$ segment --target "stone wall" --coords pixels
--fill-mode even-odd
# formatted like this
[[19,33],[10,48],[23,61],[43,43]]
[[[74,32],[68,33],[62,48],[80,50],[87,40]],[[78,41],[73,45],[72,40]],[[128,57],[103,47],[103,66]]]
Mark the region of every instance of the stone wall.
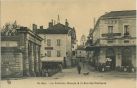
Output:
[[22,60],[23,62],[22,53],[16,52],[2,52],[1,55],[1,59],[2,57],[1,62],[2,62],[1,65],[1,74],[2,78],[5,77],[22,77],[23,75],[23,67]]

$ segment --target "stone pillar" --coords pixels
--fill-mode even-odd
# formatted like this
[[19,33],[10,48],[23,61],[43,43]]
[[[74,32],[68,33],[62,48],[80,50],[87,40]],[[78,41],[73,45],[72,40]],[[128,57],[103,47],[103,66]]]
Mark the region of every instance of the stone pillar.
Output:
[[36,69],[35,67],[36,71],[38,77],[40,74],[39,75],[40,71],[39,67],[40,65],[39,64],[40,60],[39,62],[40,56],[39,45],[36,45]]
[[28,51],[29,64],[29,71],[31,74],[32,68],[32,60],[31,62],[32,58],[32,47],[31,49],[32,45],[30,41],[28,45],[29,46],[28,49],[29,53]]
[[34,72],[36,75],[37,71],[37,51],[36,44],[33,44],[33,48],[34,58]]
[[35,54],[34,51],[35,51],[34,47],[34,43],[32,43],[31,46],[31,51],[32,49],[31,56],[31,72],[32,76],[35,76],[34,67],[34,58]]
[[37,50],[38,54],[38,69],[40,75],[41,73],[41,68],[42,66],[40,58],[40,46],[38,46],[37,48],[38,52]]
[[29,64],[28,51],[29,53],[28,48],[28,41],[26,37],[25,39],[25,44],[24,42],[25,47],[23,53],[23,75],[25,76],[29,76],[30,75],[29,72]]

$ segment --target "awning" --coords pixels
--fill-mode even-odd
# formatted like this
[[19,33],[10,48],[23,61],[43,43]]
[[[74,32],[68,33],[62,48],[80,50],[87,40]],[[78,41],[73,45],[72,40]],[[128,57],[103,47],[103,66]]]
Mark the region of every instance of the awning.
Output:
[[63,62],[64,61],[64,57],[44,57],[40,59],[42,60],[40,61],[45,62]]

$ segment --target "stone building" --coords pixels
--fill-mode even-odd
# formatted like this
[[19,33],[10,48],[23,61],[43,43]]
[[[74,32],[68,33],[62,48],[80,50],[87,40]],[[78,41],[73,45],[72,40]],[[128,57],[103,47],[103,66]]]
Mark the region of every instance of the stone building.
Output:
[[41,67],[40,54],[40,50],[42,38],[36,34],[34,33],[26,27],[21,27],[17,29],[16,28],[13,35],[13,31],[11,36],[9,31],[8,36],[6,32],[2,32],[1,41],[1,76],[4,77],[14,77],[31,76],[40,76],[41,74]]
[[81,62],[87,61],[87,54],[84,46],[82,45],[78,45],[76,51],[76,58]]
[[55,65],[51,65],[54,66],[58,67],[55,64],[56,63],[61,63],[64,67],[68,67],[72,65],[73,64],[72,53],[72,52],[76,50],[72,48],[75,48],[73,47],[76,43],[76,37],[75,28],[73,28],[69,27],[69,23],[67,21],[66,19],[65,25],[60,23],[59,21],[57,24],[52,23],[54,22],[52,21],[53,22],[49,22],[49,27],[46,29],[44,29],[42,25],[39,30],[35,24],[33,24],[33,30],[40,36],[45,40],[42,41],[41,52],[41,56],[44,57],[40,60],[42,60],[43,66],[50,63],[54,64]]
[[94,28],[89,35],[89,38],[86,45],[86,48],[88,52],[93,52],[92,55],[93,56],[90,56],[92,63],[97,67],[101,64],[107,65],[107,62],[110,61],[110,68],[113,70],[117,69],[115,68],[120,68],[120,69],[124,68],[128,69],[130,67],[136,67],[136,10],[127,10],[123,11],[112,11],[107,13],[103,15],[98,19]]

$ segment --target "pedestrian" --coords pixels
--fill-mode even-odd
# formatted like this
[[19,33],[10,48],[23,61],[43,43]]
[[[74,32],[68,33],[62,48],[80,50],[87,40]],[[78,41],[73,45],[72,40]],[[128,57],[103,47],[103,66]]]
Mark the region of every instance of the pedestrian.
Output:
[[78,74],[82,73],[81,72],[81,67],[79,63],[78,64],[77,66]]
[[59,69],[61,73],[62,71],[62,66],[63,65],[59,64]]

